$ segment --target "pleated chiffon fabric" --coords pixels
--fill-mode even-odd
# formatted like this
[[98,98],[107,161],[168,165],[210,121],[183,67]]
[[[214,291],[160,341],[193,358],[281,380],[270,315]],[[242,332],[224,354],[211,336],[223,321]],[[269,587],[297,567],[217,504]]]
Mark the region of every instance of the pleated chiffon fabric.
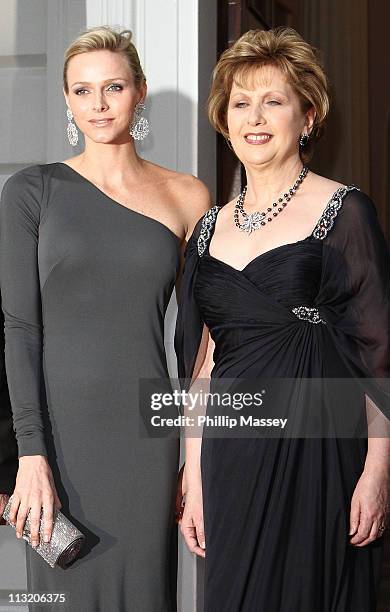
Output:
[[[390,331],[390,254],[377,217],[375,206],[368,196],[353,186],[339,188],[327,204],[311,235],[294,243],[282,245],[260,254],[240,271],[209,254],[209,248],[220,207],[214,207],[198,223],[187,247],[175,339],[183,387],[188,390],[204,326],[208,327],[215,344],[211,389],[218,389],[217,382],[226,379],[326,379],[334,378],[359,380],[356,411],[365,410],[365,392],[375,402],[384,420],[389,419]],[[248,612],[374,612],[383,557],[383,537],[364,547],[349,545],[349,519],[352,494],[364,467],[367,445],[366,436],[273,437],[269,436],[244,437],[215,436],[206,425],[203,432],[201,460],[206,548],[205,569],[205,611]],[[294,417],[289,406],[275,406],[275,414],[281,407],[287,416]],[[310,416],[310,406],[300,405],[299,409]],[[323,410],[333,409],[323,397]],[[208,406],[207,414],[214,415],[214,409]]]

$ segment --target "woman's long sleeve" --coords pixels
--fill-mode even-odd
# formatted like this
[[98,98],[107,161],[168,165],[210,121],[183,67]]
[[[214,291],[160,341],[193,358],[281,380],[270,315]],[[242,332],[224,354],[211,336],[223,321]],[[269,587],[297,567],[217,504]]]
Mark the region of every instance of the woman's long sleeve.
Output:
[[322,285],[318,300],[318,305],[324,304],[327,317],[331,324],[330,330],[342,356],[353,374],[364,382],[366,392],[386,417],[390,418],[390,252],[379,223],[375,206],[371,199],[365,194],[359,191],[349,193],[335,222],[335,227],[328,236],[324,254]]
[[31,455],[47,455],[45,443],[41,406],[43,378],[42,369],[43,335],[41,300],[38,265],[38,234],[43,192],[43,178],[39,166],[32,166],[16,173],[7,180],[2,191],[0,207],[0,278],[5,337],[5,363],[15,431],[18,445],[18,456]]
[[10,495],[13,491],[15,487],[15,478],[17,473],[18,465],[17,456],[18,450],[13,427],[12,414],[7,383],[5,370],[4,355],[4,333],[3,335],[4,323],[2,311],[0,313],[0,414],[0,494],[3,493]]

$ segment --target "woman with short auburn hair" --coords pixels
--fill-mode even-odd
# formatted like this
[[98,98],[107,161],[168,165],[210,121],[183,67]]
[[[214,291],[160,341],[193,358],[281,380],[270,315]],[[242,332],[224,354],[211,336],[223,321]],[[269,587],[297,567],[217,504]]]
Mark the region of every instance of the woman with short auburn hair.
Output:
[[320,138],[323,132],[326,118],[329,112],[330,104],[327,78],[320,63],[318,51],[311,47],[292,30],[286,29],[280,29],[273,32],[267,31],[249,31],[236,42],[234,46],[224,52],[214,70],[211,88],[208,101],[208,114],[211,125],[228,140],[229,134],[227,123],[227,111],[230,94],[233,83],[241,84],[252,77],[255,69],[264,66],[275,66],[283,74],[298,97],[303,114],[307,112],[312,107],[315,111],[314,121],[310,131],[309,138],[300,150],[300,155],[303,162],[309,162],[314,152],[314,145]]
[[[247,435],[223,427],[219,436],[214,432],[216,420],[232,413],[209,402],[202,435],[197,437],[186,431],[186,460],[183,477],[186,499],[180,528],[190,550],[205,559],[205,610],[231,612],[374,612],[380,575],[383,541],[389,513],[390,443],[389,437],[390,399],[386,381],[390,376],[390,255],[372,200],[356,186],[339,183],[312,172],[307,166],[329,110],[328,84],[316,50],[290,27],[267,31],[250,30],[222,54],[214,71],[209,100],[209,115],[212,125],[225,137],[246,170],[247,186],[229,203],[212,207],[198,222],[187,247],[175,341],[180,375],[191,392],[190,384],[209,377],[214,392],[233,379],[229,391],[245,391],[248,381],[261,390],[263,403],[249,415],[271,417],[267,423],[258,422]],[[320,379],[320,393],[311,396],[313,380]],[[274,426],[272,434],[266,431],[265,424]],[[374,410],[378,430],[372,428]]]

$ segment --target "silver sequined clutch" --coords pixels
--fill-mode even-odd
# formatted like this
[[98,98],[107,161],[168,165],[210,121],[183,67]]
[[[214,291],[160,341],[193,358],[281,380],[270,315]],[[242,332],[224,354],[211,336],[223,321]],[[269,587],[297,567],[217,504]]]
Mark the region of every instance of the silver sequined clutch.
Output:
[[[49,543],[43,542],[43,520],[41,512],[39,531],[39,545],[33,548],[52,568],[56,565],[63,568],[71,562],[76,557],[82,546],[85,539],[84,534],[77,529],[64,515],[60,510],[54,508],[53,526],[52,535]],[[31,547],[30,528],[30,510],[27,516],[22,536]],[[16,525],[9,522],[9,515],[12,499],[11,495],[3,512],[3,518],[15,529]]]

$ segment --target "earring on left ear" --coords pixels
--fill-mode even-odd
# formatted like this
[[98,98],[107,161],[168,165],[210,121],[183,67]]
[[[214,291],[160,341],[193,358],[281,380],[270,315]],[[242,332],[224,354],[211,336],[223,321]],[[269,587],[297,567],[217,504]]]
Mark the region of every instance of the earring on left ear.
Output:
[[68,121],[67,130],[67,134],[69,142],[73,147],[77,145],[78,143],[78,131],[76,125],[72,122],[73,118],[73,114],[70,108],[68,107],[66,112]]
[[299,140],[299,145],[303,147],[306,146],[309,140],[309,135],[307,133],[303,133],[305,134],[302,134]]
[[145,104],[142,102],[138,102],[134,109],[134,115],[130,127],[129,132],[132,137],[136,140],[143,140],[148,134],[150,130],[149,121],[144,117],[142,117],[142,112],[145,108]]

